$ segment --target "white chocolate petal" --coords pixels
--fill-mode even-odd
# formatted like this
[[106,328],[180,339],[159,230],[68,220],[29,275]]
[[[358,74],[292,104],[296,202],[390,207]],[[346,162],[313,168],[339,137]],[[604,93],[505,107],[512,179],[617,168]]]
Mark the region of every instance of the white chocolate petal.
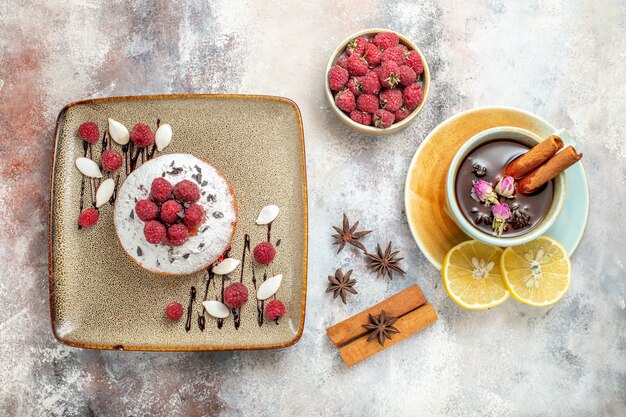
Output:
[[269,278],[262,283],[259,288],[257,292],[257,300],[265,300],[276,294],[281,284],[283,276],[280,274]]
[[113,194],[115,189],[115,181],[110,178],[105,180],[104,180],[98,188],[96,194],[96,207],[100,207],[109,201]]
[[263,207],[258,216],[256,223],[259,225],[265,225],[270,223],[274,221],[278,215],[280,211],[278,206],[274,205],[270,205]]
[[162,151],[171,143],[172,135],[172,128],[168,123],[160,125],[155,134],[155,142],[158,151]]
[[110,118],[108,120],[108,131],[110,136],[114,141],[120,145],[126,145],[129,141],[129,137],[130,137],[128,129],[121,123]]
[[216,318],[222,319],[228,317],[230,312],[229,308],[223,303],[219,301],[213,300],[202,301],[203,305],[208,314]]
[[217,275],[226,275],[232,272],[242,263],[238,260],[233,258],[226,258],[221,262],[217,266],[213,267],[213,272]]
[[88,158],[82,157],[76,158],[76,166],[80,172],[84,175],[88,177],[95,178],[102,178],[102,174],[98,165],[92,160]]

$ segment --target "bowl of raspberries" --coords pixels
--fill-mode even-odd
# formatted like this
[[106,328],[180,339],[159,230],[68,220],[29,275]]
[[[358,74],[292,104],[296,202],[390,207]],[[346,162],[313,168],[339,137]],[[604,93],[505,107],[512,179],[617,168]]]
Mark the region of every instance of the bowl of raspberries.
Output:
[[423,55],[415,44],[402,35],[386,29],[369,29],[354,34],[342,42],[333,53],[327,65],[325,84],[326,96],[329,104],[341,121],[349,127],[358,132],[371,135],[385,135],[397,132],[407,126],[421,110],[428,96],[430,79],[429,69]]

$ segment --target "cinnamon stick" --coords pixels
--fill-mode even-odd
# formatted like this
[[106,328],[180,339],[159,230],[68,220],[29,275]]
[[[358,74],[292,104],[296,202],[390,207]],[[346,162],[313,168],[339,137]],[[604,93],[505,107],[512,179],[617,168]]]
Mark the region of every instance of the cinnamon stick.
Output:
[[347,319],[328,328],[327,333],[335,346],[341,346],[367,333],[367,330],[361,325],[369,323],[369,314],[378,315],[383,309],[390,316],[399,317],[411,311],[416,309],[426,303],[426,299],[420,288],[416,285],[412,285],[406,289],[379,303]]
[[519,157],[510,162],[505,169],[505,175],[513,177],[516,181],[519,180],[551,158],[564,146],[561,138],[552,134],[551,136],[541,142]]
[[376,340],[368,341],[366,336],[361,337],[340,349],[340,353],[346,365],[350,367],[387,348],[396,344],[433,323],[438,319],[437,313],[431,304],[424,304],[424,305],[406,314],[397,320],[394,325],[400,332],[393,334],[391,339],[386,341],[384,346],[379,344]]
[[541,188],[545,184],[557,176],[582,158],[583,154],[578,154],[572,146],[569,146],[560,152],[526,176],[517,184],[517,189],[520,193],[525,195],[532,194]]

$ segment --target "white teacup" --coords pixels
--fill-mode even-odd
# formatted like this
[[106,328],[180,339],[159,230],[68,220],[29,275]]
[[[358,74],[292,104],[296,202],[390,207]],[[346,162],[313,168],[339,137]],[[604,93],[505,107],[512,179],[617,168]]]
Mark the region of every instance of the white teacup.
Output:
[[[472,238],[493,246],[503,247],[521,245],[542,236],[554,223],[563,208],[566,192],[566,181],[563,173],[554,178],[553,202],[541,222],[524,234],[512,237],[498,237],[484,232],[475,227],[462,213],[455,195],[455,185],[458,169],[469,153],[481,145],[497,139],[510,139],[532,147],[541,142],[542,138],[536,134],[521,128],[504,126],[490,129],[480,132],[469,139],[458,151],[453,159],[447,174],[446,185],[446,208],[449,215],[464,232]],[[567,134],[563,129],[553,133],[567,141]]]

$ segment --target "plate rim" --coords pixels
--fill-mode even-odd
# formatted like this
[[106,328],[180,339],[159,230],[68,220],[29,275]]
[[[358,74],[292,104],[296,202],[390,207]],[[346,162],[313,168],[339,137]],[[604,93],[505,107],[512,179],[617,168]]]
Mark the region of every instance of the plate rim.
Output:
[[[305,142],[302,115],[299,107],[293,100],[281,96],[250,94],[160,94],[156,95],[139,95],[93,98],[74,101],[67,104],[61,109],[56,119],[53,138],[50,168],[50,180],[48,193],[50,200],[48,207],[48,265],[49,303],[50,323],[54,337],[60,342],[66,345],[77,348],[100,350],[146,351],[169,352],[231,351],[244,350],[270,350],[290,347],[299,341],[303,334],[305,322],[308,269],[308,195]],[[156,346],[152,347],[109,345],[104,345],[75,342],[65,339],[59,335],[55,326],[53,258],[53,231],[54,178],[60,133],[60,127],[68,110],[78,105],[125,101],[166,100],[168,99],[223,99],[269,101],[287,104],[293,109],[298,125],[298,134],[300,141],[300,161],[302,177],[303,217],[304,230],[303,235],[303,267],[301,305],[301,316],[298,330],[292,339],[287,342],[269,345],[231,346],[193,346],[171,347]]]
[[[404,189],[404,202],[405,214],[413,239],[422,253],[437,270],[441,270],[443,264],[434,259],[430,252],[425,250],[425,246],[415,230],[409,216],[409,207],[410,179],[418,158],[425,144],[432,140],[433,135],[445,125],[469,114],[474,112],[494,110],[501,110],[520,113],[539,121],[555,130],[557,130],[553,125],[543,118],[529,111],[512,106],[495,106],[490,106],[474,107],[455,114],[444,120],[431,130],[418,147],[410,162],[406,175]],[[589,199],[590,192],[588,178],[583,164],[581,164],[583,178],[586,186],[587,206],[585,213],[584,225],[574,245],[572,252],[568,254],[571,257],[578,247],[587,228],[590,208]]]

